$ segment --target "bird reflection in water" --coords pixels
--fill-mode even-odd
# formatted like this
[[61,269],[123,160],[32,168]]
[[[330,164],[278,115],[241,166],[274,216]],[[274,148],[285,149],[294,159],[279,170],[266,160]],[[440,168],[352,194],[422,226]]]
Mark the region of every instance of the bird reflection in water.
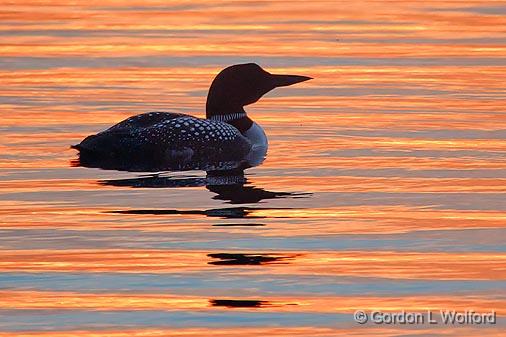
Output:
[[219,259],[217,260],[208,262],[208,264],[215,265],[259,265],[272,264],[289,263],[285,260],[287,260],[295,258],[295,255],[291,256],[286,256],[270,254],[253,254],[231,253],[216,253],[212,254],[208,254],[207,256],[214,259]]
[[172,188],[195,187],[205,187],[211,192],[216,194],[213,199],[227,201],[232,204],[258,203],[262,200],[280,198],[303,198],[311,195],[311,193],[301,193],[270,191],[250,185],[242,170],[232,170],[228,171],[219,171],[207,172],[207,177],[189,176],[169,176],[158,174],[126,179],[102,180],[98,182],[103,185],[139,188]]
[[[170,166],[162,167],[168,171],[184,171],[184,169],[195,169],[206,170],[206,177],[187,175],[168,175],[164,173],[157,173],[126,179],[101,180],[98,184],[111,186],[141,188],[165,188],[204,187],[216,194],[213,199],[226,201],[232,204],[258,203],[263,200],[281,198],[301,198],[308,197],[312,193],[302,193],[270,191],[251,185],[245,175],[244,170],[262,163],[266,154],[266,149],[262,150],[256,149],[240,160],[224,162],[215,161],[187,163],[183,166],[176,162],[172,162]],[[144,171],[151,172],[161,170],[159,166],[149,162],[137,163],[129,163],[125,161],[103,160],[89,161],[93,158],[84,158],[82,154],[80,158],[72,162],[73,166],[94,167],[127,171]],[[248,209],[237,210],[229,217],[241,217],[248,214]],[[216,212],[200,211],[181,211],[194,213],[199,212],[211,216],[216,215]],[[164,210],[167,215],[172,210]],[[164,214],[163,210],[157,214]]]
[[239,300],[219,299],[213,299],[209,301],[211,305],[211,306],[216,307],[239,308],[259,308],[263,307],[270,306],[270,302],[262,300]]

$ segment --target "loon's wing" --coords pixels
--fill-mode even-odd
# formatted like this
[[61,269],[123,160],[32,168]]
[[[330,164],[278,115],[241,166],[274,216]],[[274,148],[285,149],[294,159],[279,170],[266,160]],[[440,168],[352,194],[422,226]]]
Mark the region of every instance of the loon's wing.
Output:
[[149,143],[140,138],[137,131],[144,130],[156,124],[176,118],[183,117],[188,115],[178,113],[160,112],[150,112],[132,116],[95,135],[91,135],[85,138],[82,142],[71,147],[87,154],[114,156],[127,155],[132,152],[138,152],[142,151],[153,152],[149,147]]
[[[139,118],[139,122],[134,121],[137,116],[132,117],[104,131],[87,137],[79,144],[72,147],[81,151],[81,155],[91,155],[110,158],[111,157],[128,159],[134,161],[154,161],[161,162],[175,160],[193,161],[226,160],[233,158],[241,158],[247,154],[251,148],[251,143],[234,127],[226,123],[197,118],[191,116],[170,114],[167,119],[147,113],[139,116],[148,116]],[[153,121],[158,118],[158,122]],[[133,126],[135,122],[138,126]]]

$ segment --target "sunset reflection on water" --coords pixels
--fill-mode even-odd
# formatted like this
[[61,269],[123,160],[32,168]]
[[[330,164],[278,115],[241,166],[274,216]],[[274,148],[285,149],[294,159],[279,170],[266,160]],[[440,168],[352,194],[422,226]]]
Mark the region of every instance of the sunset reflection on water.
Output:
[[[103,1],[81,3],[62,1],[0,1],[0,236],[0,336],[259,336],[395,336],[400,335],[499,336],[504,334],[506,262],[505,246],[506,134],[504,75],[506,68],[505,5],[492,1],[421,2],[417,1],[294,1]],[[267,131],[270,149],[263,165],[246,170],[246,182],[229,189],[205,184],[205,172],[133,173],[75,166],[76,153],[68,146],[129,116],[148,111],[172,111],[204,117],[207,88],[217,72],[228,65],[254,61],[273,73],[300,74],[315,78],[296,86],[276,90],[245,110]],[[359,325],[352,320],[356,309],[422,312],[442,309],[496,311],[499,320],[495,326]]]

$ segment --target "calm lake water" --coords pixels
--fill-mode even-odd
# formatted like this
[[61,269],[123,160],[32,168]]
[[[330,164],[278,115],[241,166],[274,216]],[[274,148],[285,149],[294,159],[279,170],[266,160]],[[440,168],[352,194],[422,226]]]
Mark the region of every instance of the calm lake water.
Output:
[[[367,1],[351,2],[329,1],[86,1],[28,1],[0,1],[0,336],[279,336],[484,336],[504,336],[506,309],[506,89],[506,5],[495,1]],[[68,146],[131,115],[149,111],[171,111],[203,116],[208,85],[223,67],[242,62],[255,62],[271,72],[312,76],[314,80],[274,91],[246,110],[266,131],[271,146],[264,164],[246,171],[247,184],[221,188],[206,187],[204,171],[137,173],[74,167],[77,152]],[[356,309],[418,312],[467,309],[498,314],[496,325],[358,324],[352,319]]]

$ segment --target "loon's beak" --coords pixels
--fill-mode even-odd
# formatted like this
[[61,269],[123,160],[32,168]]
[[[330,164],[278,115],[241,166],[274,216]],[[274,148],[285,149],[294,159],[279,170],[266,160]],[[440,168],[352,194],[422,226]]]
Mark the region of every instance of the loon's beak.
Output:
[[287,86],[312,79],[311,77],[295,75],[277,75],[273,74],[271,76],[274,87],[278,87]]

